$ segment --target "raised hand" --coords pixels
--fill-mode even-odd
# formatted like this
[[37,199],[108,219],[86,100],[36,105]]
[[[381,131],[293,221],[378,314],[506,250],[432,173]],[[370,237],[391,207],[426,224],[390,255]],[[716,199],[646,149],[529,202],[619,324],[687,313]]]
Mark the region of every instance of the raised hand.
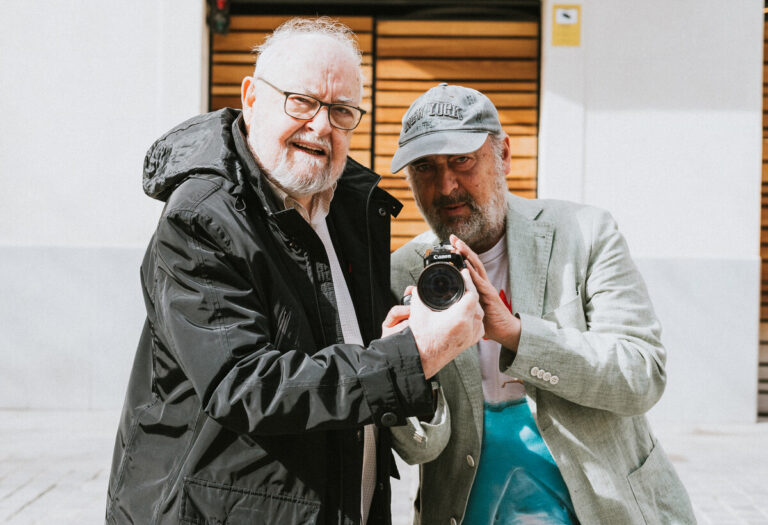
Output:
[[477,254],[464,242],[454,235],[450,235],[450,241],[455,250],[463,256],[473,282],[479,295],[479,302],[484,312],[483,320],[486,338],[495,340],[510,350],[515,351],[519,342],[520,334],[520,321],[509,309],[499,296],[499,292],[490,282],[485,269]]

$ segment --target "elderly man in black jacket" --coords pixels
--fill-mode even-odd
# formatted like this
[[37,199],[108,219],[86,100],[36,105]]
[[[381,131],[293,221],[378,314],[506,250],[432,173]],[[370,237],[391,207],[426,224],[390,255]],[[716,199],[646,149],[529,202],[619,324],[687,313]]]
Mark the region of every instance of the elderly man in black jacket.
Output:
[[255,73],[242,82],[243,113],[229,109],[193,118],[161,137],[146,155],[144,174],[145,192],[167,202],[141,268],[147,319],[139,345],[118,432],[108,492],[107,523],[389,524],[389,477],[392,471],[389,427],[433,412],[432,390],[428,378],[482,336],[482,313],[470,278],[464,275],[468,293],[452,308],[435,314],[413,298],[409,329],[382,334],[381,326],[389,307],[389,220],[402,206],[376,185],[380,177],[347,157],[352,131],[362,118],[360,53],[348,29],[328,19],[288,21],[261,47]]

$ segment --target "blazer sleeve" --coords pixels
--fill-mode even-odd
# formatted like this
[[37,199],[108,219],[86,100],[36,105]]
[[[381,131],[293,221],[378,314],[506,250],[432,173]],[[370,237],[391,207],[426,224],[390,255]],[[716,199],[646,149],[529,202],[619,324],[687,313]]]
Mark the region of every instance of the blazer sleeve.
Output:
[[522,330],[517,353],[502,348],[499,370],[579,405],[605,410],[626,416],[644,413],[659,400],[665,388],[666,376],[665,370],[666,352],[660,341],[661,327],[655,315],[643,280],[630,256],[627,245],[614,220],[607,212],[600,210],[593,216],[585,279],[579,286],[579,297],[540,317],[519,312]]
[[[237,433],[285,434],[333,428],[349,428],[371,423],[387,426],[404,423],[407,416],[432,414],[432,393],[423,373],[415,342],[409,330],[371,342],[367,348],[349,344],[337,344],[321,349],[311,355],[298,350],[277,350],[270,337],[269,305],[258,284],[245,277],[244,265],[249,263],[233,253],[231,238],[211,217],[195,211],[175,210],[162,218],[155,237],[157,258],[153,296],[156,313],[154,328],[163,338],[199,397],[206,414]],[[156,373],[170,373],[165,362]]]
[[411,465],[424,463],[432,461],[440,455],[447,445],[451,434],[451,425],[450,412],[441,386],[437,394],[437,406],[433,418],[428,422],[422,421],[415,417],[408,417],[405,425],[391,428],[393,447],[400,457],[407,463]]

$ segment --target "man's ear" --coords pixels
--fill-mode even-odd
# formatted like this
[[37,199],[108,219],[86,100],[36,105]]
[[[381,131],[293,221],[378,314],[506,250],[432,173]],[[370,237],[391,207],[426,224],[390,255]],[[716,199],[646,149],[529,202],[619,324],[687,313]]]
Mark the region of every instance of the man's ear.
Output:
[[255,82],[253,77],[247,76],[243,79],[241,86],[241,100],[243,111],[243,117],[247,131],[248,131],[252,117],[253,111],[253,106],[255,99]]
[[511,168],[511,149],[509,136],[505,136],[503,141],[502,156],[503,164],[503,168],[505,176],[508,175]]

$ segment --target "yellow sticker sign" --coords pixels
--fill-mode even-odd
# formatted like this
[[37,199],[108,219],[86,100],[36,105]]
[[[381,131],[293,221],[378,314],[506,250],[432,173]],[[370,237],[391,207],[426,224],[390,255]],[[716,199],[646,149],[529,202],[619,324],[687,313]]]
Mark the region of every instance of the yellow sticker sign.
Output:
[[555,4],[553,8],[552,43],[553,46],[580,46],[581,13],[581,5],[569,5]]

